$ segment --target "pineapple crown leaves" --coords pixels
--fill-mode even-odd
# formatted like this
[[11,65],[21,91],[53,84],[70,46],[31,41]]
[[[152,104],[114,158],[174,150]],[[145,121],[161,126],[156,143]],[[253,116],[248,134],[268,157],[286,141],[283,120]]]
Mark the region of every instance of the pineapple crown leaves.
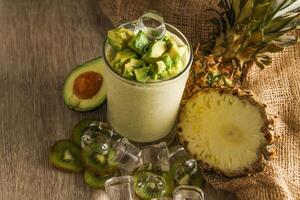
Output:
[[[215,28],[210,41],[206,46],[206,52],[213,53],[214,55],[223,57],[224,62],[230,62],[235,59],[241,67],[248,62],[254,62],[261,68],[271,64],[271,57],[265,54],[281,51],[286,47],[293,45],[299,42],[299,38],[295,36],[287,36],[286,33],[296,29],[300,29],[300,20],[296,20],[300,13],[300,5],[296,4],[297,0],[220,0],[218,10],[210,9],[210,11],[214,11],[218,16],[210,20]],[[295,5],[293,9],[288,9],[291,5]]]

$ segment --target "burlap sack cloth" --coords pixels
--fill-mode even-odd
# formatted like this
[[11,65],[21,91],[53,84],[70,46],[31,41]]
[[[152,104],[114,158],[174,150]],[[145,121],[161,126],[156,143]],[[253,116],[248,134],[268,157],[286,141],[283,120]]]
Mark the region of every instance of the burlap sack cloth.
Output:
[[[291,48],[286,49],[281,53],[273,55],[273,65],[262,71],[255,67],[250,70],[245,86],[253,91],[259,96],[262,101],[268,105],[268,112],[279,115],[277,127],[277,133],[282,134],[282,138],[279,142],[278,147],[278,158],[269,163],[269,164],[264,172],[258,173],[251,177],[244,177],[231,179],[219,177],[209,174],[205,174],[206,179],[214,188],[230,191],[236,193],[237,197],[242,200],[300,200],[300,96],[300,44]],[[185,34],[194,46],[198,43],[206,40],[210,31],[210,27],[206,20],[211,17],[209,12],[206,11],[207,8],[216,7],[217,0],[160,0],[156,1],[148,0],[100,0],[100,9],[102,25],[107,25],[107,20],[117,27],[121,21],[128,20],[133,20],[142,15],[145,10],[152,9],[159,11],[164,15],[165,21],[175,26]]]

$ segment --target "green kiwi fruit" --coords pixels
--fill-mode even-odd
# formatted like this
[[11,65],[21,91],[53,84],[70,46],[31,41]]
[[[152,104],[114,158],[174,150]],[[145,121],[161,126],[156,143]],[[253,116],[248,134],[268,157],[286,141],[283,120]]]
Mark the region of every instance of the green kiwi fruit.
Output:
[[193,176],[192,174],[189,184],[194,186],[201,187],[204,185],[205,181],[199,169],[198,170]]
[[147,165],[143,165],[135,170],[134,170],[133,174],[134,180],[134,189],[137,195],[141,198],[145,200],[149,200],[154,198],[165,197],[170,196],[174,188],[174,184],[172,179],[169,173],[158,170],[157,167],[151,164],[145,164]]
[[201,173],[197,165],[197,163],[195,160],[191,159],[179,159],[172,163],[170,170],[171,177],[172,177],[177,185],[192,185],[200,187],[203,185],[203,178]]
[[108,162],[108,160],[113,152],[110,149],[106,150],[102,150],[101,148],[101,144],[100,144],[96,142],[92,142],[92,143],[88,145],[82,150],[81,157],[85,167],[93,172],[98,175],[104,175],[109,174],[115,171],[118,167]]
[[73,129],[72,134],[72,138],[75,143],[80,146],[81,146],[81,140],[83,133],[87,130],[89,126],[93,121],[97,121],[97,119],[93,118],[86,118],[88,119],[84,119],[78,122]]
[[49,160],[51,164],[60,169],[72,172],[81,172],[84,168],[82,163],[81,160],[81,148],[70,140],[63,139],[56,142],[51,148],[49,155]]
[[84,180],[87,185],[93,188],[98,189],[103,189],[106,181],[107,180],[111,178],[116,176],[120,176],[120,172],[117,168],[115,171],[109,174],[105,175],[98,175],[93,172],[89,170],[85,170],[84,173]]

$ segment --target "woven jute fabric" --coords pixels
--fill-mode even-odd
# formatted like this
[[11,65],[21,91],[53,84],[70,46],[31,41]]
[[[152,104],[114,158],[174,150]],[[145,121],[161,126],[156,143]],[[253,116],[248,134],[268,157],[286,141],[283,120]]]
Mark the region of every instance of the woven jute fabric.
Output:
[[[273,54],[273,64],[265,69],[261,70],[254,66],[250,70],[246,81],[244,87],[251,90],[258,95],[259,99],[268,105],[267,112],[280,116],[277,121],[276,132],[282,136],[277,145],[277,158],[269,163],[264,171],[253,175],[251,177],[227,178],[222,177],[209,173],[204,174],[207,181],[216,188],[230,191],[236,193],[237,197],[242,200],[300,200],[300,44],[286,49],[281,53]],[[151,9],[156,10],[163,13],[166,22],[173,25],[183,32],[194,46],[208,39],[211,28],[207,20],[212,17],[210,12],[206,9],[215,7],[218,1],[214,0],[160,0],[156,1],[150,0],[100,0],[100,7],[101,19],[104,25],[110,24],[116,26],[125,21],[134,20],[143,14],[144,11]]]

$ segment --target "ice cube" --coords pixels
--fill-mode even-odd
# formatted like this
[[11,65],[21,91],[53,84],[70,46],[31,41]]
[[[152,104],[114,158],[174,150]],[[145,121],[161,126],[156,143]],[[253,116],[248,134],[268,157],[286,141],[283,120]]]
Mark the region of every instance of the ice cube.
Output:
[[109,199],[114,200],[138,200],[137,196],[135,195],[134,188],[133,177],[131,176],[121,176],[119,177],[114,177],[110,179],[105,182],[105,190]]
[[82,148],[85,148],[85,146],[95,141],[101,144],[103,151],[107,151],[110,146],[111,146],[114,139],[117,139],[118,136],[113,131],[108,125],[107,123],[100,121],[95,121],[91,123],[88,128],[84,133],[81,139],[81,144]]
[[175,180],[177,184],[182,185],[186,184],[187,186],[194,175],[198,172],[198,168],[197,161],[190,156],[183,147],[178,145],[170,148],[170,155],[171,173]]
[[155,165],[159,166],[162,171],[169,171],[170,167],[169,151],[167,146],[166,142],[160,142],[162,143],[151,145],[145,146],[141,148],[141,163],[144,164],[151,163],[154,165]]
[[117,164],[121,170],[123,175],[124,174],[130,175],[135,168],[140,164],[140,157],[141,153],[140,149],[128,141],[128,139],[124,138],[117,140],[113,145],[112,147],[115,152],[114,156],[111,160],[112,162]]
[[199,187],[184,185],[180,186],[178,186],[174,191],[173,196],[173,200],[204,200],[204,194],[202,190]]

